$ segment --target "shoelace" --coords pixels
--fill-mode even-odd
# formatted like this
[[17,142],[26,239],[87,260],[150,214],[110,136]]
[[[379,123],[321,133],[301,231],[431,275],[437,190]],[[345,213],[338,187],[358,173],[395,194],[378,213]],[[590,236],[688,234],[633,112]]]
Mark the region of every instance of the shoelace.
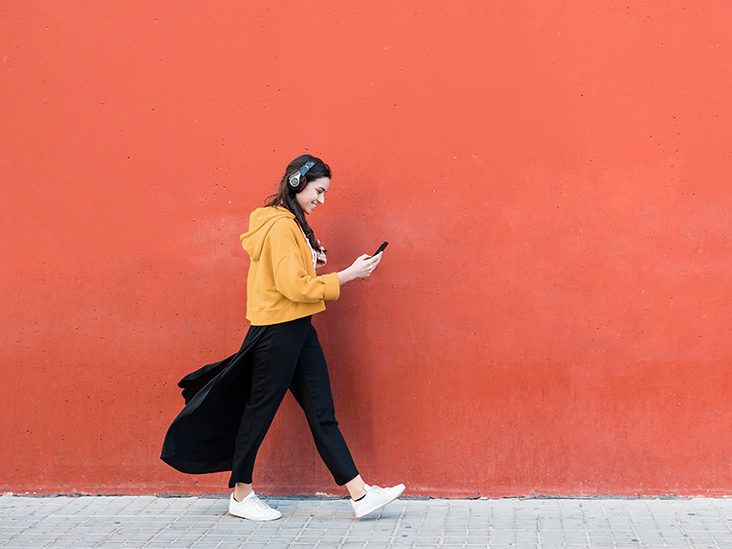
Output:
[[268,504],[263,501],[255,494],[253,494],[249,499],[251,500],[254,505],[261,509],[266,510],[270,510],[272,509]]
[[386,488],[384,488],[378,485],[368,485],[368,483],[365,487],[367,494],[370,492],[377,493],[386,491]]

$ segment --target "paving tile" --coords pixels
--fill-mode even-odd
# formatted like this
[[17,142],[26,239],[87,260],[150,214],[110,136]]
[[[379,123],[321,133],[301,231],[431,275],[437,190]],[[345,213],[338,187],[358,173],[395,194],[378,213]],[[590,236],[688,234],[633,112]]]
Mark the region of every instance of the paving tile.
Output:
[[465,500],[429,499],[401,499],[362,519],[354,518],[346,499],[288,498],[264,498],[284,513],[281,520],[259,523],[227,515],[225,497],[79,496],[36,497],[24,496],[0,496],[0,547],[74,547],[148,547],[152,548],[203,547],[331,548],[498,547],[524,548],[561,547],[571,548],[636,547],[645,549],[655,547],[732,547],[732,500],[725,498],[632,499],[592,498]]

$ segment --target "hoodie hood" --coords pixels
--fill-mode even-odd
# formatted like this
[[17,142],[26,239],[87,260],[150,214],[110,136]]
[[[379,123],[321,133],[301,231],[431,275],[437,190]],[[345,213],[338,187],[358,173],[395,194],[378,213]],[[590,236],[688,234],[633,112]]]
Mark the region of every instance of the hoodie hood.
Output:
[[249,222],[249,230],[239,236],[243,247],[253,261],[258,261],[261,254],[266,237],[273,225],[278,219],[287,218],[295,219],[295,215],[287,209],[281,206],[267,206],[257,208],[251,212]]

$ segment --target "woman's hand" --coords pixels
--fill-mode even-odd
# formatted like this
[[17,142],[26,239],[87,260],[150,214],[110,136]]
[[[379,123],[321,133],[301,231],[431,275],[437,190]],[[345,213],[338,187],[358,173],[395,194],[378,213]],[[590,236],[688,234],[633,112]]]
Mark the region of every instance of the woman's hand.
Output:
[[382,252],[372,257],[367,254],[363,254],[357,258],[354,262],[348,269],[350,271],[354,278],[365,278],[369,276],[378,265],[381,260],[383,253]]
[[316,267],[320,267],[324,266],[327,262],[326,254],[322,251],[319,251],[317,255],[316,263]]
[[320,240],[316,239],[319,249],[317,253],[316,267],[322,267],[327,263],[326,250],[321,244]]

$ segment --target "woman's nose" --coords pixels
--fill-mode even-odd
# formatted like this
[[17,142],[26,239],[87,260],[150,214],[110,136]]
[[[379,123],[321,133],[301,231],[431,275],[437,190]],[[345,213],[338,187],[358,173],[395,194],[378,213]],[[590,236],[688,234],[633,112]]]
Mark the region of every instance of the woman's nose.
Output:
[[321,193],[318,198],[318,200],[320,203],[324,203],[325,200],[323,194]]

